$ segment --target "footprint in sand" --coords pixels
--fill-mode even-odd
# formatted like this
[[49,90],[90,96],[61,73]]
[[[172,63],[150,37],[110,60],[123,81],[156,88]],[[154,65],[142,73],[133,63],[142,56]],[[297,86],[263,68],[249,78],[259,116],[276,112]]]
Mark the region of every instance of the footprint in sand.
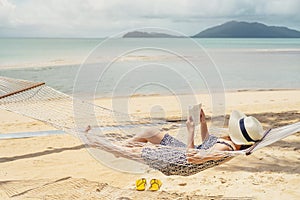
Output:
[[186,186],[188,184],[186,183],[180,183],[177,185],[182,186]]

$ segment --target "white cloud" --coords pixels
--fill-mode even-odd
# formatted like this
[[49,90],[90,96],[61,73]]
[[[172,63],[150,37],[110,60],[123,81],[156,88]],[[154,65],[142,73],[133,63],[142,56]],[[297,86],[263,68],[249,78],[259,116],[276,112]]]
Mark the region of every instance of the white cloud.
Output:
[[228,20],[242,20],[259,21],[272,24],[291,26],[295,28],[300,28],[299,18],[300,2],[297,0],[270,0],[266,1],[260,0],[149,0],[145,1],[135,0],[71,0],[49,0],[45,1],[37,0],[0,0],[0,35],[13,36],[18,36],[21,32],[22,36],[33,36],[76,37],[87,36],[100,37],[119,32],[127,29],[146,26],[164,27],[181,31],[187,34],[194,34],[209,26],[222,23]]
[[265,2],[258,5],[257,10],[256,10],[258,14],[272,15],[283,16],[281,17],[288,16],[299,15],[300,6],[300,2],[296,0],[284,0],[286,1],[280,0],[273,0],[269,3],[268,1],[263,1]]
[[0,27],[3,26],[13,25],[14,21],[14,17],[13,16],[15,8],[15,5],[10,2],[7,0],[0,0]]

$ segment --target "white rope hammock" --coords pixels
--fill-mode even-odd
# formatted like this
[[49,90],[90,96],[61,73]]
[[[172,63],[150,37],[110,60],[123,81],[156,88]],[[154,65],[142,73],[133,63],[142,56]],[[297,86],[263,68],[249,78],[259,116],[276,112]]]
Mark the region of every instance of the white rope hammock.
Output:
[[[166,122],[162,120],[158,121],[154,121],[146,118],[141,119],[130,115],[118,112],[78,99],[72,97],[47,86],[43,83],[39,83],[15,79],[4,77],[0,77],[0,108],[42,121],[58,129],[62,129],[66,132],[78,137],[88,146],[93,155],[103,155],[103,152],[108,152],[120,157],[146,164],[151,168],[156,169],[167,175],[179,175],[186,176],[194,174],[227,161],[238,155],[248,155],[255,151],[273,143],[299,131],[300,131],[300,122],[266,131],[265,137],[251,147],[245,150],[220,152],[224,156],[217,160],[210,160],[200,164],[193,164],[186,162],[178,162],[186,154],[186,149],[161,145],[137,144],[130,147],[127,146],[127,139],[132,138],[138,131],[142,131],[144,128],[156,126],[162,130],[166,130],[178,128],[182,125],[175,123]],[[204,155],[213,151],[209,150],[198,150]],[[93,127],[88,133],[84,131],[87,126]],[[146,150],[153,153],[145,155],[144,151]]]

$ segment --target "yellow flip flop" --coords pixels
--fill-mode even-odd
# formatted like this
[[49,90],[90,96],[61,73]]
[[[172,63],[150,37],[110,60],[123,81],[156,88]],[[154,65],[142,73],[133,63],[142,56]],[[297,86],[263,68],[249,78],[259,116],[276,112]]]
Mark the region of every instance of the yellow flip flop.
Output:
[[139,191],[144,191],[146,187],[147,183],[146,184],[146,179],[145,178],[141,178],[141,179],[136,180],[136,190]]
[[155,191],[159,190],[162,185],[162,182],[158,179],[153,179],[150,181],[150,185],[149,190],[151,191]]

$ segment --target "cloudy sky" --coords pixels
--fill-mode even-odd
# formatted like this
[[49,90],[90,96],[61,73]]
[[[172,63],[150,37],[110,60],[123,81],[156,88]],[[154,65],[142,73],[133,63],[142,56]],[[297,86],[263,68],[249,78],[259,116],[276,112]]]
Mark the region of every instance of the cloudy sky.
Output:
[[300,30],[300,0],[0,0],[0,37],[104,37],[108,36],[132,29],[144,27],[158,27],[176,30],[188,35],[193,35],[207,28],[230,20],[249,21],[256,21],[272,25],[288,26],[290,28]]

